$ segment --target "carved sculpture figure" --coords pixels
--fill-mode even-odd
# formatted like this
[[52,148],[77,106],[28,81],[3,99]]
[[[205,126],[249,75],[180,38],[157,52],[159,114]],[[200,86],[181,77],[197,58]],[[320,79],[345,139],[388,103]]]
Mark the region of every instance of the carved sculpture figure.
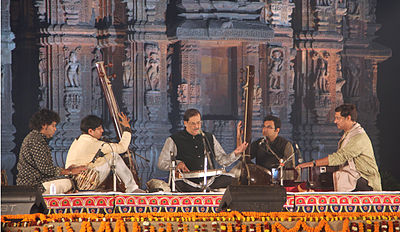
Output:
[[328,60],[329,56],[330,56],[328,52],[323,52],[323,54],[322,56],[318,56],[316,67],[316,78],[314,83],[314,87],[321,93],[327,93],[329,92],[328,87],[328,78],[329,74],[328,69]]
[[276,50],[272,52],[271,59],[272,61],[270,75],[270,79],[269,83],[270,89],[277,90],[277,89],[281,89],[281,74],[283,59],[283,55],[281,51],[280,50]]
[[130,60],[129,60],[122,62],[123,68],[124,66],[123,79],[123,86],[127,88],[131,87],[133,86],[132,77],[131,69]]
[[79,87],[80,83],[79,81],[80,69],[80,63],[78,62],[77,55],[75,51],[74,51],[70,53],[70,54],[68,63],[65,68],[67,77],[65,82],[65,86],[68,87]]
[[159,84],[160,74],[159,65],[160,61],[159,54],[159,50],[157,46],[155,45],[148,45],[146,48],[146,62],[145,67],[146,69],[147,87],[150,90],[159,90]]
[[360,68],[360,63],[358,59],[355,59],[351,61],[353,62],[349,62],[348,66],[346,69],[346,77],[347,81],[346,90],[346,95],[350,97],[356,97],[360,96],[359,90],[360,82],[361,69]]
[[40,54],[39,66],[40,84],[40,88],[46,88],[47,86],[47,76],[46,78],[47,70],[47,60],[43,53]]
[[359,6],[359,2],[356,0],[349,0],[348,3],[348,8],[347,6],[348,10],[348,15],[354,16],[357,17],[360,15]]

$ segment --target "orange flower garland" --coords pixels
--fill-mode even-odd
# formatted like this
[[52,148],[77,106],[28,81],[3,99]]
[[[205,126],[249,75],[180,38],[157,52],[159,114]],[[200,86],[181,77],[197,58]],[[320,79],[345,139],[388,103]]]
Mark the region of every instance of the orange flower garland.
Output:
[[[3,227],[20,226],[43,226],[44,231],[48,231],[47,224],[54,222],[65,222],[65,227],[68,232],[74,231],[71,226],[71,222],[81,222],[80,232],[93,232],[92,221],[102,222],[98,231],[104,232],[126,232],[125,220],[132,222],[132,231],[141,231],[146,221],[148,231],[156,231],[157,229],[155,222],[165,222],[165,228],[163,223],[158,230],[159,232],[170,231],[174,231],[172,223],[175,225],[179,224],[180,231],[189,231],[187,222],[197,222],[197,230],[207,230],[206,226],[212,224],[214,229],[221,224],[221,231],[255,231],[278,232],[295,232],[301,230],[315,232],[325,231],[328,232],[334,232],[328,222],[335,221],[342,221],[343,225],[342,232],[350,232],[350,221],[357,221],[356,226],[360,232],[378,232],[383,228],[389,232],[398,232],[398,221],[400,217],[400,212],[392,213],[388,212],[382,213],[332,213],[328,212],[320,213],[268,212],[243,212],[231,211],[233,212],[211,213],[185,213],[181,212],[169,213],[164,212],[160,213],[147,213],[103,214],[78,213],[45,215],[41,214],[23,215],[2,215],[1,219]],[[284,222],[296,221],[295,227],[285,229]],[[315,227],[309,226],[306,222],[317,222]],[[111,227],[111,222],[115,223],[114,231]],[[57,227],[57,232],[63,231],[61,227]],[[363,222],[367,222],[365,227]]]

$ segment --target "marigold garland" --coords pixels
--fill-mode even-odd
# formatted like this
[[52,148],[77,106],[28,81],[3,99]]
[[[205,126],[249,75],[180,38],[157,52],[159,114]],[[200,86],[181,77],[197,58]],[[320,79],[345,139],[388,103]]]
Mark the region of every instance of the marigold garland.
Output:
[[[161,232],[174,230],[171,222],[179,224],[179,231],[188,231],[188,226],[187,222],[199,222],[197,230],[206,230],[207,222],[211,222],[213,226],[212,230],[216,230],[217,222],[220,226],[221,231],[239,231],[262,231],[262,224],[264,231],[270,232],[295,232],[301,230],[315,232],[319,232],[323,230],[327,232],[334,232],[328,223],[332,221],[343,221],[342,232],[350,232],[350,221],[361,221],[366,222],[366,228],[362,222],[356,222],[357,229],[361,232],[378,232],[382,229],[392,232],[398,232],[398,220],[400,216],[400,212],[368,213],[333,213],[329,212],[319,213],[274,212],[243,212],[231,211],[233,212],[211,213],[185,213],[181,212],[169,213],[164,212],[158,213],[134,213],[100,214],[82,213],[60,214],[42,215],[44,214],[18,215],[2,215],[1,220],[4,227],[18,226],[44,226],[42,231],[51,231],[47,227],[48,223],[59,222],[64,222],[66,230],[69,232],[74,231],[71,226],[71,222],[82,222],[80,231],[85,232],[93,232],[91,221],[101,222],[99,232],[126,232],[126,228],[125,221],[132,221],[132,231],[141,231],[144,223],[149,223],[147,227],[149,231],[156,231],[155,225],[150,223],[161,222],[167,222],[165,227],[163,226],[157,230]],[[294,228],[285,228],[281,223],[286,221],[296,221]],[[314,227],[309,226],[306,222],[317,222],[318,224]],[[111,222],[116,224],[113,231],[111,227]],[[57,232],[63,231],[61,227],[57,227]],[[224,223],[223,227],[220,223]]]

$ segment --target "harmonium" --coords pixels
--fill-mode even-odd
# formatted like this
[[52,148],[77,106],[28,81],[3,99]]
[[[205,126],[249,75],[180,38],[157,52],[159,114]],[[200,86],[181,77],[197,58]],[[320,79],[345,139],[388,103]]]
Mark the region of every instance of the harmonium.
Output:
[[[317,167],[310,167],[299,169],[289,168],[284,170],[283,177],[283,183],[285,187],[290,187],[295,186],[301,183],[307,183],[307,188],[311,189],[315,191],[334,191],[333,177],[333,173],[338,170],[338,166],[319,166]],[[274,171],[272,176],[273,180],[273,184],[279,182],[280,175],[279,170],[274,176]]]

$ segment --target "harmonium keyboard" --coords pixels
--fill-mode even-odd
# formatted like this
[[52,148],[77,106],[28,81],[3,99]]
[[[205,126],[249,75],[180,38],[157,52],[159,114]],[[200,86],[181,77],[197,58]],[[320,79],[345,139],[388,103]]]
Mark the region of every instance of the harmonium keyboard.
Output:
[[210,177],[214,176],[225,175],[229,176],[234,177],[234,174],[229,173],[222,169],[211,169],[206,172],[203,171],[203,170],[187,172],[185,173],[181,172],[177,172],[176,177],[178,179],[183,179],[200,178],[204,178],[204,176]]

